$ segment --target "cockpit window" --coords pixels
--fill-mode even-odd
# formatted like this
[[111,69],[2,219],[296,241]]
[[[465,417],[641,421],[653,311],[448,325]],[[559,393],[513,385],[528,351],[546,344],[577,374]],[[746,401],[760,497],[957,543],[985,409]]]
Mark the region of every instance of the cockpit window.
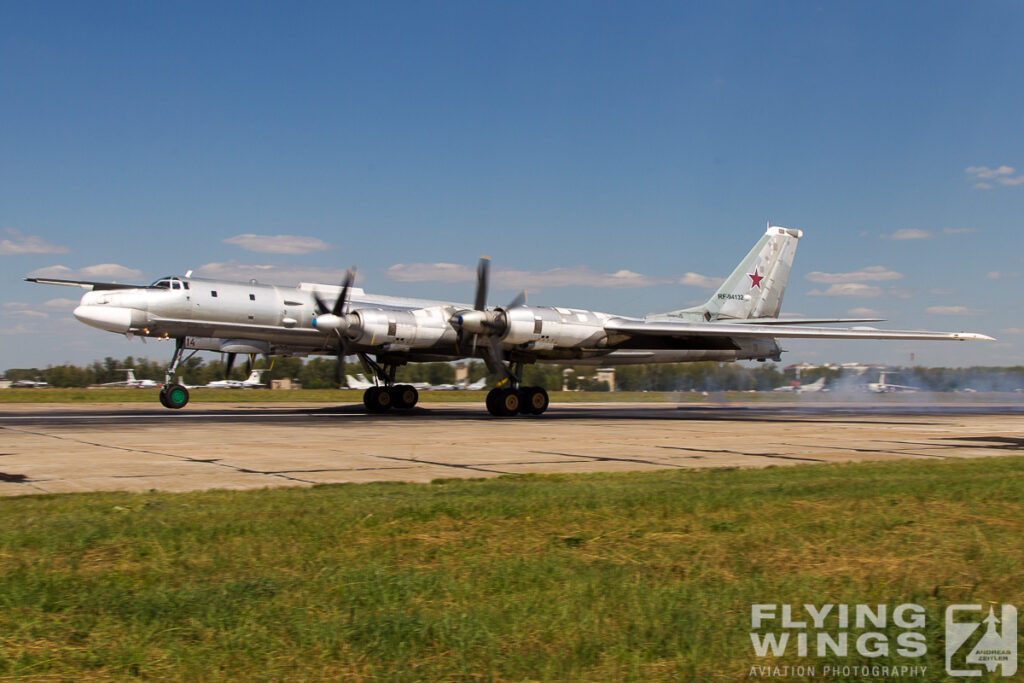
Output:
[[152,283],[151,287],[155,288],[168,289],[170,288],[170,279],[162,279]]
[[172,281],[172,289],[177,290],[181,288],[181,283],[177,281]]

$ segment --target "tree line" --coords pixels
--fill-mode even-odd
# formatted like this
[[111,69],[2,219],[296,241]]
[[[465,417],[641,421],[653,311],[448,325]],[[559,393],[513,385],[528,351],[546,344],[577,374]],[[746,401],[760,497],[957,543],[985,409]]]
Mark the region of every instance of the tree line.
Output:
[[[702,362],[624,366],[615,368],[615,389],[625,391],[767,391],[795,382],[795,373],[772,363],[750,366],[737,363]],[[925,391],[945,392],[972,389],[979,391],[1014,391],[1024,388],[1024,366],[1010,367],[930,368],[922,367],[886,369],[888,383],[913,386]],[[122,359],[108,357],[84,366],[67,364],[37,368],[8,369],[4,375],[7,380],[42,380],[55,387],[81,387],[125,380],[125,369],[132,368],[136,378],[163,381],[165,363],[129,356]],[[533,364],[525,367],[523,380],[526,385],[543,387],[550,391],[561,390],[564,384],[571,390],[608,391],[610,385],[596,379],[594,366]],[[263,381],[268,384],[275,379],[299,380],[305,389],[336,388],[335,359],[318,357],[309,359],[279,357],[274,359],[263,375]],[[425,382],[435,385],[455,383],[456,363],[412,363],[399,368],[396,377],[401,382]],[[826,386],[836,390],[853,389],[868,382],[878,381],[879,369],[856,375],[832,367],[802,370],[800,381],[810,383],[821,377],[826,377]],[[225,377],[225,362],[220,359],[209,360],[196,356],[181,365],[176,376],[187,384],[202,385]],[[484,364],[478,361],[465,362],[471,383],[487,374]],[[245,362],[240,359],[229,376],[234,379],[246,379]],[[347,363],[346,374],[366,373],[357,361]],[[268,367],[261,358],[255,367]]]

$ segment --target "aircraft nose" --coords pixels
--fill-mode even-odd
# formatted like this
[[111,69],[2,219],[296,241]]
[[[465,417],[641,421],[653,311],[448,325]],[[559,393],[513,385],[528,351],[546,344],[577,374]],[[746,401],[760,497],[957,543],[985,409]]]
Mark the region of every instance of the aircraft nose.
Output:
[[88,325],[104,330],[117,333],[126,333],[133,327],[133,309],[104,305],[80,305],[74,309],[73,314],[78,320]]

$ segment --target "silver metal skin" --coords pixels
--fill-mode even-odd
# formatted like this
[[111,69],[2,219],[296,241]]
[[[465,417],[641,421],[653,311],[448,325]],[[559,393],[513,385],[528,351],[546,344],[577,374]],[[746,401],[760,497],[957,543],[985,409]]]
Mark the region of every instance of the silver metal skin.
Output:
[[293,287],[188,277],[165,277],[148,286],[38,279],[31,281],[88,288],[74,314],[83,323],[115,333],[178,340],[169,376],[184,350],[273,355],[360,355],[367,363],[372,354],[380,366],[374,371],[390,387],[396,366],[408,362],[484,358],[492,372],[499,371],[517,387],[523,363],[566,362],[607,365],[695,361],[780,360],[779,338],[965,340],[992,340],[983,334],[817,327],[810,324],[874,322],[866,319],[782,319],[778,316],[801,231],[771,226],[706,304],[638,319],[572,308],[525,305],[525,293],[507,307],[486,307],[488,261],[481,259],[474,305],[370,294],[351,286],[352,271],[342,287],[305,283]]

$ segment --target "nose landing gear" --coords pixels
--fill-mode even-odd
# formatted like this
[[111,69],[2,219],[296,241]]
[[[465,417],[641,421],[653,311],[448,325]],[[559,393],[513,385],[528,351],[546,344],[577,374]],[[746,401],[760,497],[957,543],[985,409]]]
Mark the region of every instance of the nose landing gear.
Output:
[[165,380],[159,394],[159,400],[164,407],[171,409],[182,409],[189,401],[189,393],[185,386],[172,382],[175,373],[180,364],[186,361],[196,354],[198,350],[194,350],[183,359],[184,343],[183,338],[176,338],[175,343],[175,349],[170,362],[165,372]]

